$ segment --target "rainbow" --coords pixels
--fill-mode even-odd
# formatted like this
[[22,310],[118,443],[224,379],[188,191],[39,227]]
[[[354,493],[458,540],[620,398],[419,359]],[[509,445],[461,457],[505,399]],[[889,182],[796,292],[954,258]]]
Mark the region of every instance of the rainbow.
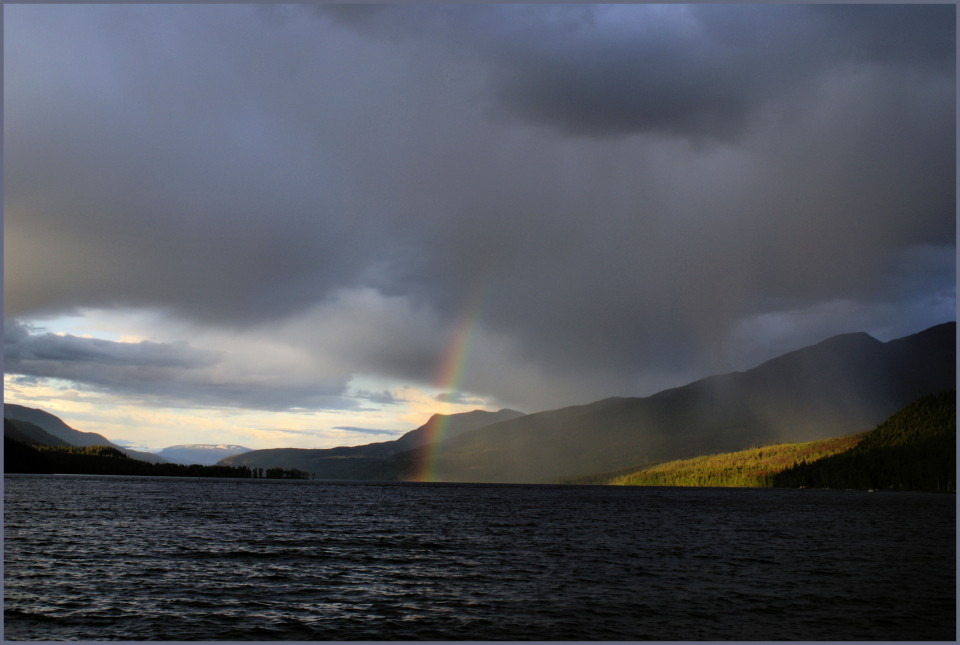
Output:
[[[458,394],[463,373],[469,357],[472,343],[478,324],[484,289],[481,282],[473,291],[454,329],[453,333],[440,362],[434,384],[444,393]],[[426,431],[426,442],[419,451],[413,475],[413,481],[434,481],[436,476],[436,466],[449,423],[449,415],[444,415],[431,420]]]

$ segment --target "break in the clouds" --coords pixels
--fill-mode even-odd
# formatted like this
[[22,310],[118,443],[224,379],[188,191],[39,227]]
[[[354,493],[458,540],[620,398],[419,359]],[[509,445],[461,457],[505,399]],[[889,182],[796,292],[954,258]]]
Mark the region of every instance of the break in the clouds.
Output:
[[12,320],[4,329],[4,356],[7,366],[20,373],[31,374],[30,365],[41,363],[76,364],[169,369],[193,369],[213,365],[221,359],[216,352],[193,350],[185,343],[160,343],[145,341],[124,343],[100,339],[55,334],[47,332],[31,333],[30,327]]
[[[90,310],[153,310],[191,332],[178,338],[153,328],[152,344],[130,347],[33,334],[7,348],[7,371],[84,380],[113,388],[135,369],[137,391],[275,408],[345,405],[350,378],[361,373],[412,383],[433,383],[462,326],[470,323],[472,342],[458,389],[528,411],[605,396],[646,393],[718,370],[745,367],[789,333],[799,338],[858,330],[894,337],[955,317],[955,7],[948,5],[763,6],[759,5],[510,5],[331,7],[188,5],[15,5],[5,8],[5,315],[24,323]],[[24,358],[45,344],[53,359]]]
[[302,380],[278,379],[262,367],[257,378],[250,379],[249,370],[237,369],[237,364],[222,351],[193,347],[185,342],[161,343],[148,341],[122,342],[52,333],[35,329],[14,320],[7,320],[4,331],[4,353],[5,371],[39,384],[49,379],[79,383],[101,392],[131,396],[156,405],[203,405],[276,409],[320,407],[345,410],[357,406],[356,401],[342,397],[346,383],[330,378],[325,380],[315,375],[297,374]]

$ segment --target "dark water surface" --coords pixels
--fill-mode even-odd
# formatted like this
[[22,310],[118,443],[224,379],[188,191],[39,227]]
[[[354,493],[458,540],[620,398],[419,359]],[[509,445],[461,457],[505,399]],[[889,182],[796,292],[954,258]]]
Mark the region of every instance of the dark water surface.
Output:
[[880,640],[954,640],[956,633],[955,498],[947,495],[821,491],[363,483],[59,476],[6,476],[5,482],[5,639],[10,640]]

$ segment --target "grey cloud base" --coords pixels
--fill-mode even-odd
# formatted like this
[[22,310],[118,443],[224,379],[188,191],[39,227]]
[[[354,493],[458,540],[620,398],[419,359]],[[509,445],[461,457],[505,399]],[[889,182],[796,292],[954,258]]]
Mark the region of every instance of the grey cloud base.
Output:
[[[497,378],[491,368],[467,376],[466,387],[528,410],[536,408],[529,374],[542,375],[556,390],[631,394],[649,374],[672,374],[675,382],[744,363],[745,349],[730,346],[736,330],[759,318],[827,310],[859,312],[855,320],[838,314],[808,323],[819,334],[863,330],[889,338],[940,322],[955,308],[955,7],[945,6],[528,5],[329,7],[43,5],[6,8],[5,315],[20,321],[91,307],[149,308],[215,331],[281,328],[299,316],[353,306],[337,294],[366,292],[378,304],[350,310],[363,338],[332,324],[302,343],[311,356],[335,353],[345,372],[286,400],[324,401],[342,394],[351,361],[370,372],[429,382],[452,332],[477,293],[476,323],[491,354],[514,356],[514,376]],[[138,351],[72,340],[55,343],[109,380],[127,368],[197,370],[193,361],[215,361],[181,346],[142,346]],[[230,398],[256,395],[256,382],[237,386]],[[29,371],[25,357],[7,363]]]

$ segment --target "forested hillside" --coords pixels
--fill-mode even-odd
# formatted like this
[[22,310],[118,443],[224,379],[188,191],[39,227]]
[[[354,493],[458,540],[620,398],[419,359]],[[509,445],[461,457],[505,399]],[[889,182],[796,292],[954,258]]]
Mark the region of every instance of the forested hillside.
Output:
[[872,428],[918,397],[956,387],[956,323],[946,323],[900,339],[882,342],[864,333],[846,334],[779,356],[746,371],[714,376],[643,398],[609,398],[589,404],[536,413],[484,427],[447,440],[435,452],[435,478],[439,481],[482,482],[549,482],[632,468],[642,468],[678,459],[743,450],[751,446],[824,439]]
[[[158,463],[166,463],[165,459],[155,454],[138,451],[115,444],[102,435],[91,432],[82,432],[71,427],[58,417],[44,410],[8,403],[4,403],[3,408],[5,422],[5,435],[15,440],[22,441],[28,445],[45,444],[51,445],[55,444],[77,446],[112,446],[135,460],[139,460]],[[25,426],[30,428],[25,437],[23,431]],[[11,429],[18,429],[22,432],[11,433]],[[36,430],[42,431],[42,437]],[[13,425],[6,423],[8,419]]]
[[47,432],[41,428],[30,422],[8,418],[4,417],[4,436],[17,441],[30,445],[59,445],[66,446],[73,445],[68,442]]
[[846,436],[809,442],[771,445],[739,451],[665,462],[642,470],[617,472],[563,480],[567,483],[656,486],[781,487],[798,487],[954,491],[956,410],[955,391],[951,390],[922,398],[904,407],[873,430]]
[[785,443],[754,448],[747,450],[672,461],[634,472],[606,475],[579,479],[578,483],[592,483],[618,485],[672,486],[763,487],[771,486],[776,474],[802,461],[810,462],[848,450],[862,441],[866,433],[802,443]]
[[773,477],[773,485],[779,487],[814,487],[880,489],[899,489],[937,491],[956,491],[956,391],[951,390],[922,398],[907,406],[867,434],[861,443],[850,450],[812,463],[801,463]]
[[[419,429],[391,442],[320,450],[290,448],[253,451],[221,460],[220,464],[294,467],[311,472],[319,479],[397,480],[416,479],[429,455],[433,481],[468,482],[545,483],[575,479],[601,473],[639,469],[674,460],[745,450],[752,446],[811,442],[845,435],[876,426],[900,408],[923,395],[955,387],[956,323],[946,323],[903,338],[882,342],[864,333],[846,334],[782,355],[746,371],[714,376],[646,397],[619,397],[525,415],[507,410],[495,414],[480,411],[447,417],[436,416]],[[435,431],[442,419],[447,426],[444,432]]]

